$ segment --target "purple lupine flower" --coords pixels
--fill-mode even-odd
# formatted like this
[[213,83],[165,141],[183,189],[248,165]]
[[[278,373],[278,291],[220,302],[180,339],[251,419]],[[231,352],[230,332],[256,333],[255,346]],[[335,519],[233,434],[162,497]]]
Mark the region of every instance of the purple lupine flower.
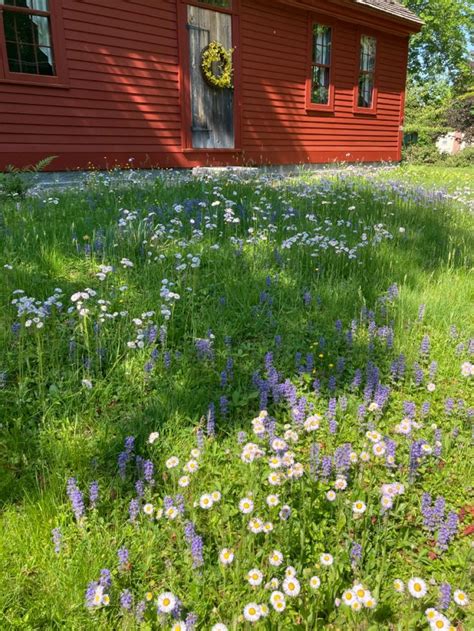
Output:
[[353,542],[350,553],[352,566],[354,567],[355,566],[360,562],[362,554],[362,548],[361,544],[354,542]]
[[425,335],[422,340],[420,346],[420,354],[423,356],[428,356],[430,351],[430,339],[428,335]]
[[309,307],[312,301],[312,297],[310,292],[308,291],[306,291],[303,295],[303,301],[306,307]]
[[344,443],[335,450],[334,455],[334,463],[335,467],[339,473],[347,471],[350,467],[350,455],[352,451],[352,447],[351,443]]
[[72,477],[68,479],[67,486],[67,493],[70,500],[75,517],[78,522],[83,517],[85,512],[83,496],[77,485],[76,479]]
[[433,517],[437,526],[441,523],[444,517],[446,502],[444,496],[438,496],[435,501],[433,507]]
[[327,455],[321,457],[321,476],[323,480],[323,481],[327,481],[329,478],[331,474],[332,468],[332,460],[331,456]]
[[391,391],[390,387],[381,384],[377,384],[374,394],[374,401],[378,406],[379,410],[383,409],[388,401]]
[[135,483],[135,489],[138,497],[141,498],[144,496],[144,484],[143,480],[137,480]]
[[190,521],[186,521],[184,528],[185,538],[187,542],[190,549],[193,560],[193,568],[197,568],[201,567],[204,563],[203,554],[203,542],[202,538],[196,533],[194,524]]
[[338,404],[341,411],[343,412],[347,410],[348,402],[347,396],[343,395],[338,398]]
[[125,451],[129,454],[133,453],[135,442],[135,437],[133,436],[127,436],[125,440],[124,447]]
[[273,368],[273,353],[271,352],[267,352],[264,359],[265,369],[268,372],[266,373],[270,372],[271,368]]
[[343,324],[341,320],[339,319],[338,318],[335,322],[335,329],[338,334],[341,334],[343,330]]
[[438,537],[437,542],[439,548],[443,551],[447,550],[450,540],[456,535],[458,528],[458,523],[459,519],[457,513],[450,511],[447,517],[440,526],[438,533]]
[[163,500],[164,508],[165,511],[174,506],[174,501],[173,497],[169,496],[165,496]]
[[119,563],[119,569],[122,571],[128,568],[129,558],[129,551],[127,548],[123,547],[118,550],[117,554]]
[[135,618],[137,622],[139,624],[144,620],[144,616],[146,608],[146,600],[141,600],[143,601],[139,601],[135,608]]
[[429,378],[432,383],[435,379],[438,368],[438,362],[434,361],[432,361],[429,366]]
[[404,401],[403,404],[403,409],[404,415],[412,419],[416,416],[416,404],[413,402],[408,401]]
[[139,500],[135,498],[130,501],[129,508],[129,521],[133,524],[136,520],[140,511],[140,507]]
[[430,402],[426,401],[422,404],[421,408],[420,413],[423,418],[425,418],[429,415],[431,406]]
[[219,400],[220,411],[222,418],[226,418],[228,414],[228,408],[229,402],[227,397],[225,396],[221,396]]
[[237,440],[238,444],[242,444],[247,440],[247,436],[246,432],[242,431],[239,431],[237,436]]
[[185,500],[183,495],[181,494],[177,494],[174,498],[174,504],[180,514],[184,514],[185,510]]
[[90,485],[89,490],[89,498],[90,508],[95,510],[99,496],[99,484],[97,481],[93,481]]
[[422,446],[427,442],[423,440],[416,440],[411,443],[410,449],[410,458],[409,462],[410,480],[414,481],[417,471],[420,465],[423,454]]
[[122,608],[128,611],[131,610],[133,602],[133,597],[131,592],[127,589],[123,591],[122,590],[120,597],[120,603]]
[[178,598],[177,597],[175,607],[171,613],[174,619],[178,620],[181,616],[182,610],[182,601]]
[[440,592],[439,605],[438,605],[440,609],[444,610],[448,609],[451,601],[451,584],[444,582],[440,584]]
[[274,342],[276,347],[280,347],[282,343],[282,336],[280,335],[275,335]]
[[151,360],[150,360],[146,362],[144,366],[144,372],[148,374],[152,372],[154,367],[154,362]]
[[418,311],[418,321],[420,322],[423,320],[425,312],[425,305],[423,304],[421,304]]
[[163,356],[164,365],[167,370],[170,368],[171,364],[171,356],[170,352],[166,351]]
[[209,437],[211,437],[215,436],[215,406],[213,402],[212,401],[209,405],[208,409],[207,418],[207,433]]
[[220,384],[222,389],[223,389],[227,386],[228,382],[227,372],[225,370],[220,372]]
[[330,376],[328,380],[328,390],[332,393],[334,393],[337,385],[336,378],[334,375],[330,375]]
[[201,450],[204,448],[205,437],[204,436],[204,431],[202,427],[198,427],[196,434],[196,439],[198,448]]
[[317,395],[319,394],[321,387],[321,383],[319,379],[317,377],[313,382],[312,386],[315,393]]
[[365,404],[362,404],[358,406],[358,410],[357,414],[358,420],[363,420],[365,417],[367,413],[367,408]]
[[434,436],[435,445],[433,449],[433,455],[438,458],[441,456],[442,448],[442,433],[441,429],[437,428],[436,428]]
[[196,613],[190,612],[187,616],[185,620],[186,631],[193,631],[195,628],[198,621],[198,617]]
[[393,440],[389,438],[383,438],[386,446],[386,451],[385,455],[386,461],[386,465],[390,468],[395,466],[395,462],[396,450],[397,443]]
[[452,339],[456,339],[458,337],[458,333],[457,329],[455,325],[451,325],[450,328],[450,336]]
[[91,581],[93,582],[89,582],[85,592],[85,601],[86,605],[88,608],[92,608],[95,606],[94,599],[98,585],[99,585],[97,581]]
[[207,360],[212,361],[214,357],[213,340],[208,338],[201,339],[197,339],[195,342],[195,346],[197,354],[199,360],[203,361]]
[[233,373],[234,361],[232,357],[228,357],[226,363],[226,370],[229,382],[230,381],[232,381],[233,377]]
[[144,460],[142,464],[144,479],[145,477],[145,481],[151,484],[154,482],[153,478],[154,470],[154,466],[152,461],[150,460]]
[[111,574],[110,570],[106,568],[105,568],[100,571],[100,576],[99,583],[102,587],[106,588],[110,587],[112,583]]
[[415,385],[419,387],[422,383],[424,379],[424,372],[420,365],[416,362],[415,361],[413,365],[414,377]]
[[351,384],[351,390],[355,390],[360,387],[360,386],[362,382],[362,373],[360,369],[356,369],[353,380]]
[[62,539],[62,535],[61,531],[59,527],[55,527],[57,528],[52,529],[51,533],[52,535],[52,540],[54,544],[54,549],[56,554],[59,554],[61,549]]

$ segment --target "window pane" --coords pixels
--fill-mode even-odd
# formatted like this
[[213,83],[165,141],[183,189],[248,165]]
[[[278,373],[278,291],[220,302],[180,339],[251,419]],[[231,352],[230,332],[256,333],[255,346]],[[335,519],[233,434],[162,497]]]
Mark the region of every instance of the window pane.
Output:
[[365,36],[361,37],[360,69],[363,71],[373,72],[375,68],[376,50],[376,39],[371,37]]
[[7,54],[10,71],[29,74],[54,75],[54,63],[50,32],[49,18],[32,14],[18,13],[5,10],[3,14],[4,33],[7,46]]
[[369,108],[373,105],[372,104],[373,93],[374,83],[373,74],[362,74],[359,78],[359,86],[358,107]]
[[29,8],[34,10],[43,11],[49,11],[49,0],[0,0],[0,4],[20,7],[25,8]]
[[232,0],[197,0],[203,4],[224,8],[231,8],[232,6]]
[[330,69],[326,67],[313,66],[312,86],[311,101],[318,104],[329,104],[329,83]]
[[315,24],[313,30],[313,63],[325,65],[330,65],[331,61],[331,48],[332,32],[331,28],[326,26]]

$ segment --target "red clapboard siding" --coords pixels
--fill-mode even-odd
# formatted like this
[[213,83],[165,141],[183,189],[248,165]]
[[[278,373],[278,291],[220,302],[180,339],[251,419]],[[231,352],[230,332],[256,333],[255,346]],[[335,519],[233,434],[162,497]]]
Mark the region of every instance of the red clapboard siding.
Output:
[[[182,43],[186,36],[182,0],[53,0],[62,7],[63,41],[58,49],[65,55],[67,81],[59,86],[10,80],[0,75],[0,168],[8,164],[29,164],[47,155],[59,156],[50,169],[71,169],[91,165],[105,169],[133,158],[136,166],[190,167],[201,164],[234,164],[254,162],[266,164],[324,162],[335,160],[399,160],[400,152],[409,27],[360,9],[347,10],[335,3],[331,12],[325,0],[302,3],[279,0],[236,0],[235,34],[241,35],[235,43],[237,119],[239,145],[235,151],[187,150],[183,148],[183,129],[189,119],[181,86],[185,63]],[[308,26],[311,21],[330,21],[334,27],[333,64],[334,110],[322,112],[306,109],[306,83],[308,72]],[[375,114],[354,113],[354,86],[357,74],[359,37],[364,31],[377,37],[377,106]]]

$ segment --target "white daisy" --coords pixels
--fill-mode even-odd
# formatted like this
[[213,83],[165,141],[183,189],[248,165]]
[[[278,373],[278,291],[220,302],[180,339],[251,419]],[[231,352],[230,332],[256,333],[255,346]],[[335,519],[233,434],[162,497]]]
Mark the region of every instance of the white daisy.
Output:
[[263,578],[263,574],[259,569],[255,568],[249,571],[247,575],[247,579],[250,585],[254,586],[258,586],[262,584]]
[[169,613],[173,611],[176,605],[176,598],[173,593],[169,592],[164,592],[158,596],[157,606],[159,611],[163,613]]
[[148,443],[150,444],[154,444],[159,437],[159,433],[157,432],[151,432],[148,438]]
[[213,491],[211,494],[212,499],[214,503],[219,502],[221,499],[221,493],[218,491]]
[[188,473],[193,473],[197,471],[199,467],[199,465],[197,461],[193,459],[187,462],[184,467],[184,471]]
[[395,579],[393,583],[394,589],[399,593],[403,593],[405,590],[405,585],[402,580],[398,579]]
[[367,507],[365,503],[360,500],[358,500],[353,503],[352,507],[353,513],[358,514],[362,514],[366,511]]
[[269,557],[269,562],[271,566],[277,567],[281,565],[283,561],[283,555],[280,551],[276,550],[273,550]]
[[199,502],[199,504],[201,508],[206,509],[206,510],[211,508],[213,504],[213,500],[211,495],[209,494],[204,494],[200,497]]
[[334,560],[332,555],[328,553],[324,553],[320,555],[320,562],[325,566],[330,566],[332,565]]
[[168,469],[171,469],[177,467],[179,464],[179,460],[176,456],[172,456],[167,460],[165,464]]
[[274,606],[275,603],[279,601],[284,601],[285,599],[284,594],[280,591],[275,590],[271,593],[270,598],[270,603]]
[[188,486],[190,482],[190,477],[186,475],[179,478],[178,483],[178,485],[182,488],[184,488]]
[[453,596],[454,601],[460,606],[467,606],[469,603],[469,599],[467,595],[464,591],[458,589],[454,591]]
[[352,590],[348,589],[347,591],[346,589],[342,595],[342,600],[345,604],[350,606],[356,600],[356,596]]
[[347,482],[345,478],[344,478],[338,477],[340,478],[337,478],[334,484],[335,488],[338,490],[345,490],[347,487]]
[[265,522],[262,528],[263,532],[268,533],[272,531],[273,531],[273,523],[271,522]]
[[257,518],[252,518],[254,519],[251,519],[248,525],[249,530],[253,533],[256,534],[262,532],[264,524],[263,523],[261,519]]
[[310,578],[309,583],[310,587],[314,590],[319,588],[321,584],[320,578],[318,576],[314,576]]
[[228,627],[225,624],[221,623],[216,623],[211,629],[211,631],[228,631]]
[[244,608],[243,613],[244,617],[247,621],[254,622],[258,621],[261,616],[260,608],[258,604],[254,603],[248,603]]
[[337,496],[334,490],[329,490],[326,494],[326,498],[331,502],[335,501],[335,500]]
[[279,503],[279,496],[275,494],[272,494],[267,496],[266,501],[267,504],[270,508],[273,507],[277,506]]
[[165,510],[165,515],[167,519],[174,520],[178,515],[179,514],[177,508],[173,506],[172,506]]
[[295,576],[285,578],[282,585],[283,590],[288,596],[295,597],[299,595],[301,589],[300,584],[298,580]]
[[231,549],[225,548],[223,549],[222,549],[219,555],[220,564],[227,565],[231,564],[234,558],[234,551]]
[[187,626],[185,622],[181,621],[178,621],[173,624],[171,628],[171,631],[186,631]]
[[419,599],[425,596],[427,592],[427,586],[425,582],[422,578],[416,577],[412,577],[408,582],[408,589],[411,595],[415,598]]
[[254,504],[252,500],[251,499],[246,497],[239,501],[239,510],[244,514],[248,514],[252,512],[254,508]]
[[152,516],[154,512],[154,508],[153,504],[149,503],[147,503],[143,506],[143,510],[147,515]]

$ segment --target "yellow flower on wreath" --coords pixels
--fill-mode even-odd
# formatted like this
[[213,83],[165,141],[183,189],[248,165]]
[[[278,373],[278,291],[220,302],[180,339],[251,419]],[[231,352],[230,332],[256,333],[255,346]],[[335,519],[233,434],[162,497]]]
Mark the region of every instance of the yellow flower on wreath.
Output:
[[[232,88],[233,66],[232,57],[234,49],[226,49],[220,42],[213,41],[203,50],[201,60],[201,70],[206,81],[212,86],[219,88]],[[213,63],[218,63],[222,71],[218,76],[213,72]]]

